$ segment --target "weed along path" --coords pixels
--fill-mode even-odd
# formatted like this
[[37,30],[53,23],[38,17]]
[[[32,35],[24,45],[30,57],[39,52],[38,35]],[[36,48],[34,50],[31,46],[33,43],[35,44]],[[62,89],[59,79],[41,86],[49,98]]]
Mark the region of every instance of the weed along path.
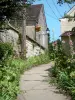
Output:
[[18,97],[18,100],[70,100],[67,96],[63,96],[65,95],[58,93],[60,92],[56,92],[59,90],[55,89],[57,88],[53,86],[48,83],[48,69],[51,68],[52,63],[50,63],[48,64],[40,65],[40,66],[32,68],[32,69],[25,72],[21,77],[20,84],[20,88],[22,92]]

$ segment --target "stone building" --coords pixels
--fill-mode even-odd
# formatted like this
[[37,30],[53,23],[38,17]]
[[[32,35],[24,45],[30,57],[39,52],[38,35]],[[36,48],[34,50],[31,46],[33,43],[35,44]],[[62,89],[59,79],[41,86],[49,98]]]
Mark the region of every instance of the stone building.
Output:
[[[14,51],[16,56],[20,56],[21,48],[20,40],[19,36],[20,32],[10,25],[8,26],[10,27],[4,30],[0,30],[0,42],[5,42],[3,43],[7,42],[8,44],[8,42],[12,44],[13,48]],[[40,44],[31,38],[27,35],[26,36],[26,58],[33,56],[36,56],[44,53],[45,52],[45,48]]]
[[[65,53],[69,55],[71,50],[70,45],[70,40],[71,40],[74,51],[75,51],[75,6],[73,6],[73,8],[69,11],[68,12],[67,14],[66,14],[68,18],[62,18],[60,19],[61,25],[61,34],[62,46],[65,52]],[[70,34],[70,39],[69,37]]]
[[[46,31],[47,27],[45,15],[44,10],[44,6],[43,4],[39,4],[37,5],[32,5],[27,8],[26,9],[26,20],[25,18],[26,22],[26,57],[28,57],[38,55],[45,52],[46,49],[47,51],[48,47],[48,33]],[[22,34],[22,30],[23,28],[22,23],[23,25],[23,18],[22,20],[23,15],[22,13],[22,9],[18,11],[17,9],[17,12],[14,12],[9,22],[11,24],[7,25],[10,27],[5,30],[1,30],[0,33],[0,41],[4,42],[8,42],[12,43],[14,51],[15,51],[18,56],[21,52],[21,44],[19,44],[19,34]],[[38,30],[37,32],[36,27],[38,27],[39,25],[40,29],[39,32]]]
[[[26,9],[26,18],[27,16],[26,21],[26,34],[31,38],[36,41],[44,47],[46,48],[44,49],[48,49],[48,35],[46,31],[47,27],[45,15],[44,10],[44,5],[43,4],[39,4],[37,5],[32,5],[27,8]],[[18,29],[22,34],[22,18],[21,20],[22,14],[22,9],[21,11],[17,11],[16,14],[17,17],[15,17],[13,16],[12,20],[10,20],[11,25]],[[36,26],[37,25],[41,28],[39,32],[38,32],[35,30]],[[14,13],[13,15],[15,15]]]

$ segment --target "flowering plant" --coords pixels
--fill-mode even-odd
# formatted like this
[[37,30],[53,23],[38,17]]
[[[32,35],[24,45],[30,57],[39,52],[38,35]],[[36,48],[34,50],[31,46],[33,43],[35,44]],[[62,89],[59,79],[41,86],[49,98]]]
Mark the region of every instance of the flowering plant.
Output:
[[70,46],[74,45],[73,44],[72,40],[69,40],[69,41]]
[[41,27],[37,25],[35,28],[36,32],[39,32],[41,29]]
[[55,43],[54,41],[52,45],[55,46],[57,45],[57,41],[55,41]]

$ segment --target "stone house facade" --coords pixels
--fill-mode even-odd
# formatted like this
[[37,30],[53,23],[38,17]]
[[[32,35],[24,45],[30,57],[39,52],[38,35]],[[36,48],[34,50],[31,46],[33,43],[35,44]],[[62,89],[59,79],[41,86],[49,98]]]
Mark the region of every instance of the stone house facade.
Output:
[[[9,28],[4,30],[0,30],[0,42],[8,42],[12,44],[14,52],[16,56],[20,56],[21,48],[21,44],[19,42],[19,33],[20,35],[19,31],[14,28],[15,27],[9,26]],[[26,58],[33,56],[36,56],[44,53],[45,52],[45,48],[37,42],[28,36],[26,34]]]
[[[46,48],[44,49],[48,49],[48,35],[46,31],[47,27],[45,15],[44,10],[44,5],[43,4],[40,4],[36,5],[32,5],[26,9],[26,17],[27,15],[26,22],[26,34],[31,38],[37,42],[44,47]],[[16,20],[10,20],[10,23],[22,33],[22,20],[19,20],[19,18],[14,19]],[[38,32],[35,30],[36,24],[41,27],[41,30]],[[18,16],[22,15],[22,11],[20,11],[18,13],[19,14],[19,13],[20,12],[20,14],[21,15],[16,15]]]
[[[75,28],[75,20],[72,18],[70,21],[69,18],[64,18],[66,17],[60,19],[61,30],[61,34],[62,34],[67,31],[71,31],[74,26]],[[73,8],[69,11],[68,12],[66,15],[69,16],[75,16],[75,6],[73,6]]]
[[[73,48],[75,52],[75,22],[74,18],[69,18],[71,19],[67,18],[62,18],[60,19],[61,27],[61,38],[63,50],[65,51],[65,53],[69,55],[70,53],[70,48],[71,50],[70,45],[70,40],[71,39],[73,44]],[[69,16],[75,16],[75,6],[73,6],[73,8],[66,14]],[[68,35],[69,33],[70,35],[70,39]]]

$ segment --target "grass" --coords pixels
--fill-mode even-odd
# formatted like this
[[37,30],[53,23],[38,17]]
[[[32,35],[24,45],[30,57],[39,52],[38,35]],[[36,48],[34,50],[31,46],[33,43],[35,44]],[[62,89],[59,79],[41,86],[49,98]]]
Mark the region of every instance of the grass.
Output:
[[0,100],[16,100],[17,96],[18,95],[20,91],[19,87],[19,83],[21,74],[23,74],[23,72],[35,66],[37,66],[41,64],[44,64],[50,62],[50,60],[47,54],[43,54],[43,55],[32,57],[25,60],[19,59],[10,58],[7,62],[6,65],[1,68],[0,67],[0,71],[2,74],[0,76],[0,92],[1,90],[0,95]]

